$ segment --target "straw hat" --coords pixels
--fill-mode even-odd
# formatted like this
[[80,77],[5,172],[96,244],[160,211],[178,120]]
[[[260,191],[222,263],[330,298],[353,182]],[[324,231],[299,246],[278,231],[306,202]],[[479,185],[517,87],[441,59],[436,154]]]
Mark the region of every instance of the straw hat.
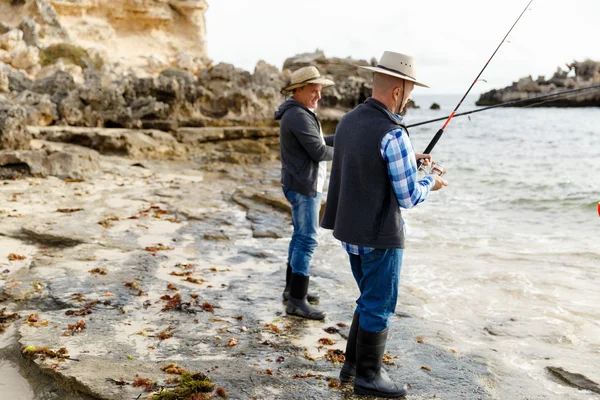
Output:
[[288,86],[284,87],[281,91],[282,94],[286,94],[290,93],[295,89],[310,84],[321,84],[323,88],[331,86],[335,84],[332,80],[321,78],[320,74],[317,68],[313,66],[308,66],[299,69],[292,73],[290,82]]
[[376,67],[359,67],[375,72],[390,75],[402,79],[414,82],[416,86],[425,87],[430,87],[416,80],[416,59],[411,56],[389,51],[385,51]]

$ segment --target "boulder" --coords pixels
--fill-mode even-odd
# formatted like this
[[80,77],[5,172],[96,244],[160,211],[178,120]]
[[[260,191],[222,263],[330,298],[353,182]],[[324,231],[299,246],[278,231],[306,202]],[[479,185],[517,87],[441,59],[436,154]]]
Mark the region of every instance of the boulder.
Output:
[[85,104],[83,111],[83,118],[85,126],[92,127],[119,127],[134,128],[141,125],[141,121],[135,121],[132,117],[132,112],[124,97],[126,89],[126,81],[119,81],[112,84],[105,82],[102,75],[96,71],[87,70],[85,83],[78,90],[80,100]]
[[132,117],[139,120],[144,119],[158,119],[156,120],[167,119],[169,110],[169,105],[158,101],[154,98],[150,96],[146,97],[141,97],[136,99],[130,106],[132,110]]
[[26,125],[46,126],[50,125],[59,119],[58,110],[56,104],[52,102],[48,94],[41,94],[25,90],[18,95],[15,100],[16,102],[25,108],[27,114]]
[[22,39],[27,45],[31,46],[40,47],[40,25],[36,23],[34,19],[27,17],[24,17],[19,26],[19,29],[23,32]]
[[260,59],[256,65],[253,73],[251,78],[253,83],[259,86],[266,87],[271,87],[276,90],[282,88],[286,81],[283,74],[278,70],[278,68]]
[[75,90],[77,86],[72,75],[69,72],[58,70],[50,75],[37,80],[32,84],[32,90],[38,93],[50,95],[52,101],[58,104],[73,91]]
[[68,125],[79,126],[84,124],[84,115],[83,110],[85,107],[79,96],[79,92],[73,91],[60,101],[58,108],[60,115],[61,123]]
[[68,178],[75,179],[83,179],[91,176],[99,171],[99,158],[97,152],[77,146],[69,146],[61,150],[56,150],[49,148],[43,148],[39,150],[30,150],[0,151],[0,177],[7,178],[15,178],[14,173],[17,172],[21,175],[39,176],[43,177],[54,176],[64,179]]
[[9,51],[14,49],[18,47],[23,41],[23,32],[19,29],[13,29],[1,35],[0,36],[0,48]]
[[432,105],[430,107],[431,110],[439,110],[441,109],[440,105],[436,103],[432,103]]
[[31,88],[32,82],[23,72],[16,70],[9,65],[2,62],[0,62],[0,71],[4,72],[8,75],[9,85],[9,91],[22,91]]
[[548,366],[546,370],[561,381],[577,389],[586,390],[600,395],[600,385],[588,378],[584,375],[578,373],[574,373],[566,370],[560,367]]
[[39,48],[32,46],[26,46],[22,47],[18,47],[14,49],[10,52],[11,64],[15,68],[23,70],[28,70],[34,67],[39,67]]
[[199,70],[203,68],[203,64],[200,58],[196,55],[188,51],[180,51],[176,56],[174,62],[174,66],[177,68],[188,71],[194,74],[196,74]]
[[115,155],[129,157],[136,159],[181,159],[187,156],[187,149],[171,135],[162,131],[152,130],[141,130],[133,131],[126,129],[115,129],[74,127],[62,126],[53,126],[49,127],[28,127],[36,139],[54,142],[68,143],[86,147],[107,155]]
[[159,55],[151,55],[146,57],[147,64],[145,69],[151,74],[159,73],[161,71],[167,68],[168,64],[167,60],[163,57]]
[[0,101],[0,150],[28,150],[30,147],[31,134],[26,130],[26,124],[27,114],[25,108],[21,106],[8,104]]

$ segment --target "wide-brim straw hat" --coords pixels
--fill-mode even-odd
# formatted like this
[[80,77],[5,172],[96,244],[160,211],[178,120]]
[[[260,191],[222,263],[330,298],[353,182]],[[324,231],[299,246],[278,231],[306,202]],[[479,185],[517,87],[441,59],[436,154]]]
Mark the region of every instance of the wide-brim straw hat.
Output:
[[335,85],[334,81],[324,78],[322,78],[317,68],[313,66],[308,66],[299,69],[293,72],[291,76],[290,83],[285,87],[281,91],[282,94],[287,94],[292,92],[293,90],[309,84],[321,84],[323,88]]
[[382,56],[377,66],[373,67],[359,67],[375,72],[389,75],[412,82],[417,86],[429,88],[428,86],[421,82],[417,81],[416,76],[417,65],[415,57],[399,53],[389,51],[385,51]]

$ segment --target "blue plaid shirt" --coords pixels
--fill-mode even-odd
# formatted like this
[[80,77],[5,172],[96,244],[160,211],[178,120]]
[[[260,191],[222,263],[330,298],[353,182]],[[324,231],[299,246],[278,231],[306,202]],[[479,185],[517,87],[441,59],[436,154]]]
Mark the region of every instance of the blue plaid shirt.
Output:
[[[414,151],[408,135],[402,128],[391,131],[384,136],[381,142],[381,154],[387,165],[389,177],[400,207],[408,209],[413,207],[422,202],[429,196],[430,191],[433,187],[435,182],[431,176],[426,176],[417,182],[417,165]],[[348,253],[359,255],[366,254],[375,249],[373,248],[361,246],[343,242],[342,243]],[[398,115],[398,118],[402,121],[402,117]],[[405,229],[404,220],[403,227]]]

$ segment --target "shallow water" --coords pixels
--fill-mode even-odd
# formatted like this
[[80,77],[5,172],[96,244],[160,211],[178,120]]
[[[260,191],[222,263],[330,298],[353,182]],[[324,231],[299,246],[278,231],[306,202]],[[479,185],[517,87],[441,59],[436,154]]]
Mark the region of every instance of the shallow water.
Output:
[[20,400],[29,400],[33,399],[33,393],[28,383],[21,375],[17,367],[8,361],[0,361],[0,375],[2,378],[0,381],[0,390],[2,399]]

